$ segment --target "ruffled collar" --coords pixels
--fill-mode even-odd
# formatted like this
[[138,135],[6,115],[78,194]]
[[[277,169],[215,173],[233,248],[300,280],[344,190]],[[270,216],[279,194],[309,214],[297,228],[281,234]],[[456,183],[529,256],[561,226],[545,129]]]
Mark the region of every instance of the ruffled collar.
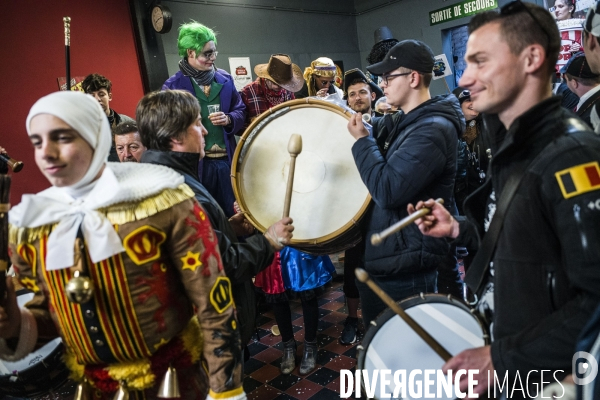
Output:
[[77,195],[62,188],[52,187],[34,195],[24,195],[20,204],[13,208],[9,214],[9,221],[13,226],[21,228],[33,228],[53,224],[58,224],[48,238],[47,269],[52,270],[67,268],[73,265],[75,239],[80,228],[88,246],[89,253],[93,262],[97,262],[124,251],[120,239],[111,223],[99,210],[116,204],[139,201],[167,189],[175,189],[184,182],[183,177],[171,169],[156,165],[129,163],[107,163],[100,178],[84,188],[79,189]]

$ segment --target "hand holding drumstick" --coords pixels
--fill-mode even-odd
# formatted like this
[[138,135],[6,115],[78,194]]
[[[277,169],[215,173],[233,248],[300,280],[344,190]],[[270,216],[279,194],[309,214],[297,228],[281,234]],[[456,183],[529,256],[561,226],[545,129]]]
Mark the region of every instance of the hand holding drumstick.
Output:
[[[292,226],[293,220],[289,216],[293,186],[296,156],[302,152],[302,137],[298,134],[292,134],[288,143],[288,151],[291,157],[288,178],[284,203],[284,210],[282,219],[269,227],[264,234],[274,249],[278,251],[282,249],[285,245],[289,244],[292,237],[292,233],[294,229],[293,224]],[[237,204],[236,212],[242,213],[242,211]]]
[[[294,225],[292,225],[293,221],[291,218],[287,217],[278,221],[269,227],[265,233],[265,236],[275,250],[281,250],[285,244],[288,244],[293,236]],[[246,212],[242,210],[237,202],[234,202],[234,209],[236,214],[229,219],[230,224],[234,230],[237,237],[246,236],[255,233],[255,229],[251,224],[246,217]]]
[[[289,215],[291,204],[291,200],[293,189],[293,184],[295,169],[295,163],[297,155],[301,153],[302,149],[302,137],[298,134],[292,134],[288,143],[288,151],[291,157],[290,162],[288,178],[284,203],[283,218],[278,222],[267,229],[265,235],[275,249],[280,250],[287,244],[291,238],[291,233],[294,229],[291,223],[293,222]],[[289,234],[289,239],[285,237],[280,236],[280,232]]]
[[[456,238],[459,233],[459,224],[452,216],[444,206],[431,199],[424,202],[420,201],[414,206],[408,203],[407,210],[409,214],[415,213],[424,208],[428,208],[430,212],[414,221],[424,235],[435,237],[443,237]],[[477,384],[474,389],[475,394],[482,395],[486,391],[489,385],[488,376],[493,376],[494,368],[492,363],[490,345],[465,350],[453,357],[444,364],[442,371],[446,373],[450,370],[454,371],[463,370],[478,370],[479,372],[475,377]],[[463,376],[460,380],[459,387],[462,392],[466,391],[468,384],[467,376]],[[453,377],[457,375],[455,371]]]
[[414,207],[412,204],[408,204],[407,209],[408,213],[412,214],[424,208],[430,209],[429,213],[415,220],[414,223],[418,226],[420,231],[425,235],[439,238],[443,237],[456,238],[459,233],[459,226],[457,222],[443,205],[438,203],[432,199],[430,199],[424,202],[420,200]]
[[[401,230],[405,228],[417,220],[419,220],[431,212],[430,208],[422,207],[416,212],[410,203],[408,209],[409,215],[391,226],[385,229],[379,233],[376,233],[371,236],[371,244],[375,246],[379,245],[388,237]],[[434,204],[442,205],[445,202],[440,198],[435,200]],[[421,205],[424,202],[420,202]]]

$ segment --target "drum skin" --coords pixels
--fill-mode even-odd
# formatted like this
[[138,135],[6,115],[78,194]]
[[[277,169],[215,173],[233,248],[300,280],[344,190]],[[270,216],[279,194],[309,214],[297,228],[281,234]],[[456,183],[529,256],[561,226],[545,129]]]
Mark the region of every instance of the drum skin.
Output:
[[[55,390],[64,385],[67,381],[70,372],[62,360],[64,346],[60,338],[56,338],[28,355],[24,359],[14,362],[0,360],[0,397],[7,396],[14,398],[32,398],[48,394],[51,390]],[[29,290],[19,290],[17,300],[21,307],[34,296]],[[60,391],[69,393],[70,389],[65,389]]]
[[355,140],[346,129],[351,112],[328,102],[309,98],[290,101],[277,106],[259,116],[249,127],[239,141],[232,163],[232,183],[236,199],[241,209],[247,213],[248,220],[261,232],[282,218],[285,195],[291,157],[287,150],[290,136],[295,133],[302,135],[302,152],[297,156],[290,212],[295,228],[290,246],[314,254],[329,254],[352,247],[359,241],[358,221],[365,213],[370,201],[368,190],[361,179],[353,158],[351,150]]
[[[419,369],[423,371],[427,369],[440,370],[445,361],[430,348],[394,311],[388,308],[372,321],[361,343],[357,348],[357,369],[368,370],[371,377],[374,369],[389,369],[392,373],[392,381],[388,388],[387,393],[394,393],[393,374],[395,370],[406,370],[406,380],[412,370]],[[469,309],[463,302],[448,295],[434,294],[420,294],[397,303],[453,356],[464,350],[489,344],[488,330],[478,317],[472,314]],[[377,398],[380,393],[379,380],[375,393]],[[446,398],[442,396],[441,399],[454,399],[454,396]],[[421,381],[424,375],[420,375]]]

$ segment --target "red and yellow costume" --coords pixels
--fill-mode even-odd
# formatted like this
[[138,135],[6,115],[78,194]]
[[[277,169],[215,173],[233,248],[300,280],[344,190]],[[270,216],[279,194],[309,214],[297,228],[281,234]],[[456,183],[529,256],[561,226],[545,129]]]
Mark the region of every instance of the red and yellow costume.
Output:
[[97,210],[110,221],[122,242],[125,251],[96,263],[87,256],[87,273],[93,284],[93,298],[85,304],[69,302],[64,287],[73,275],[73,268],[48,271],[45,264],[48,238],[54,226],[49,225],[32,228],[10,226],[10,242],[11,258],[21,284],[34,291],[36,296],[27,306],[37,325],[37,344],[60,334],[67,348],[66,361],[75,380],[87,379],[96,390],[97,398],[111,398],[121,382],[138,398],[154,398],[164,373],[170,365],[177,369],[183,398],[192,399],[204,398],[209,390],[213,399],[243,396],[241,353],[230,282],[224,273],[216,237],[202,208],[193,198],[194,194],[185,184],[175,189],[165,189],[140,201],[117,204]]

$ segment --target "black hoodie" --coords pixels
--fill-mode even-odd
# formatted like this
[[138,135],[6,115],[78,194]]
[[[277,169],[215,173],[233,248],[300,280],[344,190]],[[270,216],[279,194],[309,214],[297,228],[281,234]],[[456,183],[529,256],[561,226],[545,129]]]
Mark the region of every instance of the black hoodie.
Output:
[[465,128],[465,120],[457,98],[452,94],[434,97],[407,113],[397,113],[378,120],[373,127],[373,137],[360,138],[351,149],[361,177],[374,201],[374,205],[366,215],[364,223],[366,231],[365,269],[374,276],[399,275],[406,273],[431,271],[439,267],[453,268],[455,261],[449,252],[450,248],[446,240],[423,236],[414,223],[384,241],[381,245],[376,247],[370,244],[370,235],[379,232],[407,216],[406,205],[431,198],[443,198],[447,209],[454,210],[453,191],[457,157],[457,141]]

